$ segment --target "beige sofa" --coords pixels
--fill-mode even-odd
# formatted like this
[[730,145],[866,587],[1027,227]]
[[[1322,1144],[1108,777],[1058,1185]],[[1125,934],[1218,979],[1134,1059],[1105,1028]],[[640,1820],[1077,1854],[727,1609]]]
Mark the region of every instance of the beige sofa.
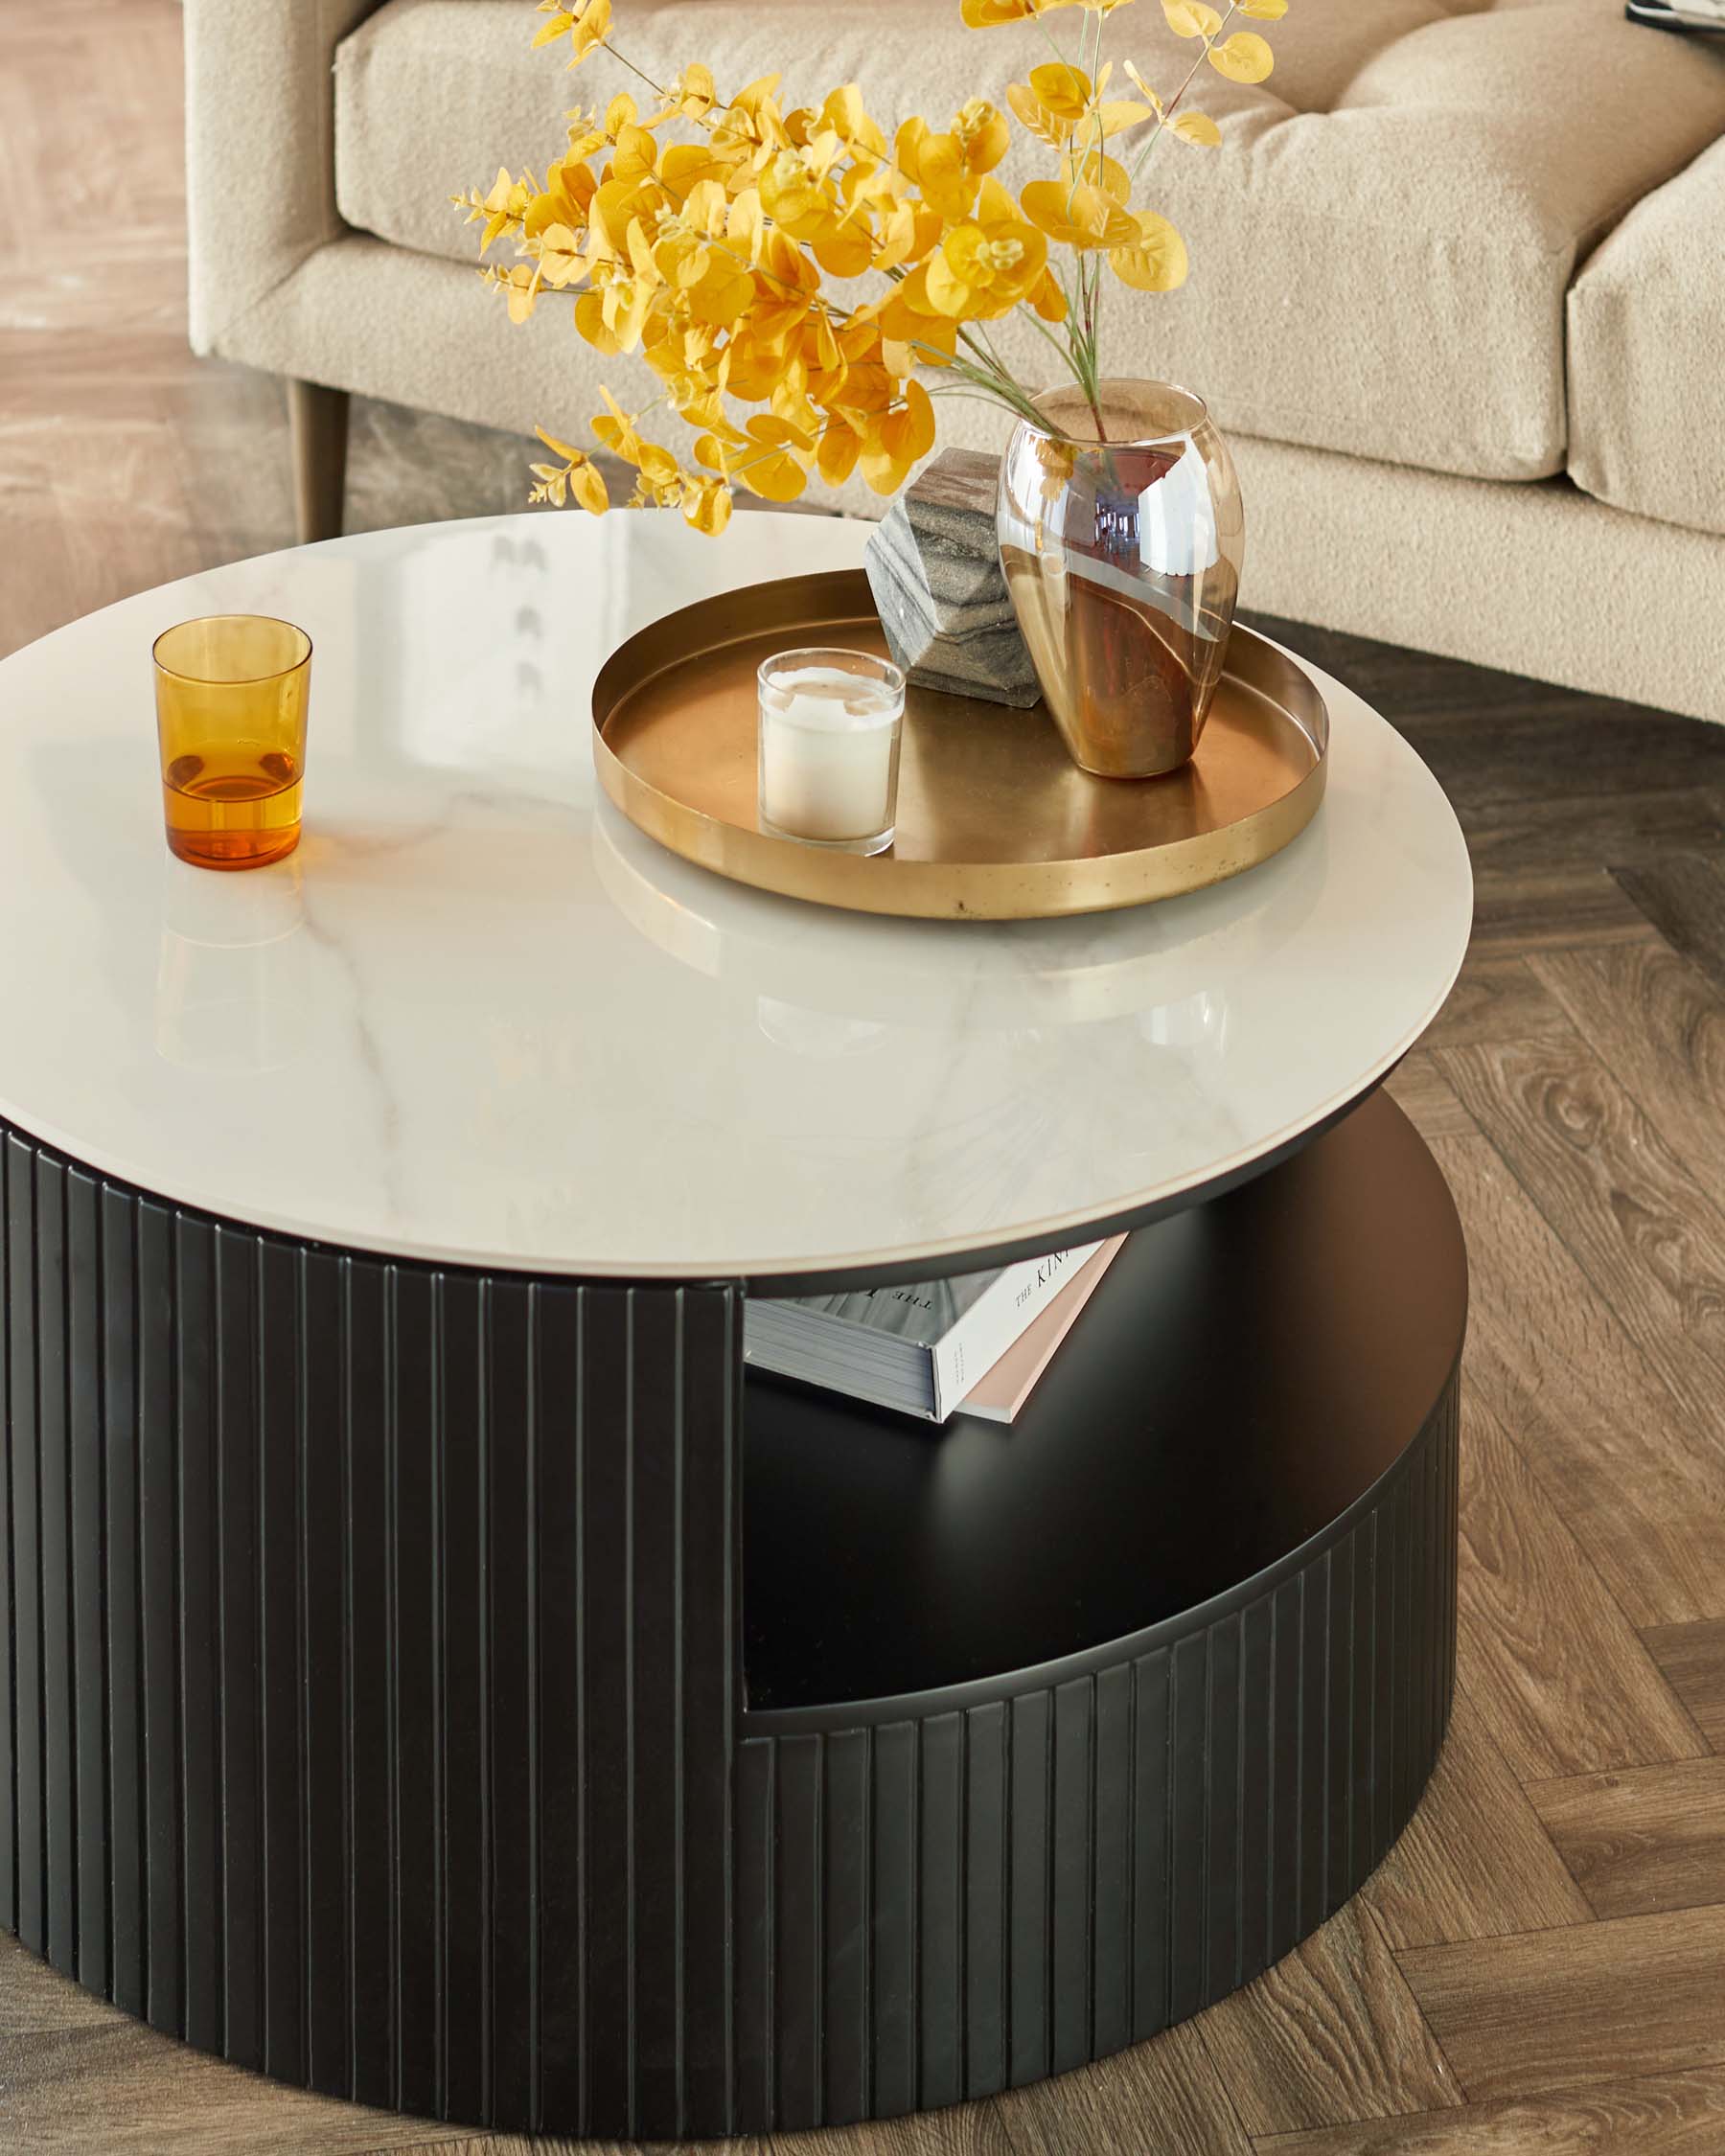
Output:
[[[1226,140],[1220,154],[1159,145],[1155,198],[1188,238],[1194,272],[1176,295],[1113,294],[1115,372],[1163,376],[1201,390],[1234,445],[1248,504],[1246,605],[1713,719],[1725,707],[1725,49],[1626,24],[1619,0],[1293,0],[1268,84],[1203,83]],[[474,279],[472,235],[446,200],[457,189],[561,148],[564,108],[625,82],[603,55],[575,78],[528,43],[539,17],[519,0],[187,0],[193,343],[310,384],[294,392],[304,522],[314,531],[336,522],[346,391],[527,431],[536,420],[565,431],[598,408],[597,386],[631,363],[598,359],[555,310],[516,330]],[[617,0],[619,38],[665,73],[702,57],[737,82],[778,68],[792,92],[856,79],[881,116],[945,115],[1034,64],[1034,32],[966,32],[951,0]],[[1150,0],[1112,20],[1153,80],[1169,78],[1180,52]],[[989,447],[1003,432],[987,407],[952,402],[949,438]]]

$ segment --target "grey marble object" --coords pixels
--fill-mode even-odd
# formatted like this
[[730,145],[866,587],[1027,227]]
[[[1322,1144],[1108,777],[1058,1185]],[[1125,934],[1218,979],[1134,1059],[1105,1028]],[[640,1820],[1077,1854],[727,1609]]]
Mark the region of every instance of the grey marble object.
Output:
[[912,683],[1024,708],[1036,702],[1041,692],[1013,610],[999,559],[995,514],[999,460],[978,452],[951,448],[929,465],[878,525],[865,549],[865,573],[893,654]]

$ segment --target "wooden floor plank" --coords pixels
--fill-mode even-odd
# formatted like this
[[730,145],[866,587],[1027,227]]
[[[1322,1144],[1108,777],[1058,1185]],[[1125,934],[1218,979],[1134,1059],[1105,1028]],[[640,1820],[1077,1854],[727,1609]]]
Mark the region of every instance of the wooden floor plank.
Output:
[[1461,2093],[1416,2006],[1373,1916],[1356,1900],[1260,1979],[1200,2015],[1197,2027],[1240,2119],[1254,2137],[1353,2119],[1432,2109],[1461,2101]]
[[1635,2076],[1689,2072],[1725,2062],[1725,1906],[1623,1918],[1558,1931],[1413,1950],[1400,1958],[1401,1970],[1469,2100],[1485,2101]]
[[115,2013],[106,2027],[41,2032],[26,2043],[0,2039],[0,2148],[9,2156],[47,2156],[62,2150],[87,2156],[161,2156],[168,2150],[241,2156],[359,2156],[357,2152],[447,2145],[460,2130],[304,2094],[226,2066]]
[[[1248,2136],[1196,2023],[1185,2023],[1146,2044],[1058,2081],[1010,2093],[970,2113],[998,2121],[1015,2156],[1070,2156],[1073,2150],[1126,2150],[1138,2146],[1151,2121],[1164,2146],[1184,2156],[1250,2156]],[[833,2156],[832,2135],[811,2135],[791,2141],[775,2137],[772,2156]],[[924,2145],[903,2131],[922,2121],[903,2122],[897,2144],[883,2138],[869,2146],[900,2156],[922,2156]]]
[[1725,1755],[1725,1618],[1690,1623],[1650,1627],[1644,1632],[1644,1640],[1667,1680],[1697,1724],[1713,1751]]
[[[1421,1049],[1462,1045],[1484,1041],[1501,1044],[1566,1030],[1565,1012],[1524,957],[1493,955],[1484,945],[1473,946],[1449,998],[1435,1023],[1421,1039]],[[1653,940],[1647,930],[1644,940]]]
[[1628,892],[1600,865],[1585,864],[1571,870],[1531,873],[1517,869],[1496,869],[1475,877],[1473,946],[1484,958],[1517,957],[1542,948],[1592,946],[1644,939],[1648,920]]
[[1582,866],[1660,861],[1683,852],[1704,857],[1725,848],[1717,792],[1691,783],[1664,787],[1638,784],[1616,788],[1593,788],[1586,773],[1576,773],[1538,793],[1476,806],[1469,819],[1469,843],[1476,875],[1555,873]]
[[1690,1377],[1681,1402],[1593,1285],[1497,1151],[1484,1140],[1443,1139],[1433,1148],[1460,1210],[1473,1268],[1466,1376],[1537,1473],[1543,1489],[1633,1624],[1642,1626],[1725,1616],[1725,1464],[1718,1402],[1710,1388]]
[[1408,1828],[1361,1892],[1393,1950],[1589,1921],[1594,1913],[1541,1827],[1540,1821],[1489,1734],[1484,1717],[1464,1686],[1458,1692],[1446,1742],[1431,1783]]
[[1725,1213],[1701,1189],[1634,1099],[1577,1034],[1569,1044],[1555,1039],[1435,1050],[1442,1073],[1525,1187],[1537,1190],[1540,1208],[1588,1276],[1684,1403],[1714,1421],[1725,1397]]
[[[18,2039],[49,2032],[63,2033],[94,2028],[106,2029],[116,2025],[116,2010],[33,1955],[8,1932],[0,1928],[0,2083],[4,2082],[3,2063]],[[0,2098],[0,2128],[4,2123],[3,2098]]]
[[1428,1052],[1420,1047],[1408,1054],[1385,1081],[1385,1090],[1395,1100],[1428,1142],[1437,1137],[1479,1135],[1477,1127]]
[[1261,2139],[1254,2145],[1265,2156],[1715,2156],[1725,2145],[1725,2066],[1708,2066],[1690,2072],[1598,2083],[1560,2096],[1468,2105],[1465,2109]]
[[1651,1657],[1505,1432],[1481,1400],[1464,1396],[1461,1449],[1460,1633],[1466,1648],[1467,1686],[1492,1737],[1517,1779],[1527,1780],[1703,1755],[1706,1748],[1697,1729],[1662,1679]]
[[1645,940],[1581,951],[1539,952],[1529,961],[1530,972],[1676,1155],[1688,1174],[1717,1206],[1725,1202],[1725,991],[1660,937],[1650,934]]
[[1725,1902],[1725,1757],[1712,1757],[1533,1784],[1526,1792],[1559,1856],[1598,1918],[1628,1916]]
[[1665,858],[1617,865],[1613,876],[1628,897],[1677,951],[1691,961],[1716,984],[1725,989],[1725,875],[1715,859],[1692,853],[1677,853]]

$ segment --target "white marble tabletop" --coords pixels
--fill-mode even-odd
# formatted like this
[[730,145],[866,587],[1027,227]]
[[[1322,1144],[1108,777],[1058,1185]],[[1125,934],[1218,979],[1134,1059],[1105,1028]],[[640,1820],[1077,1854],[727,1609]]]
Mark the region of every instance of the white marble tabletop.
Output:
[[[665,516],[522,516],[356,537],[247,562],[153,590],[74,624],[0,664],[0,1117],[80,1161],[168,1198],[255,1226],[422,1260],[607,1276],[780,1275],[951,1259],[1020,1239],[1075,1237],[1087,1223],[1172,1197],[1261,1158],[1352,1100],[1417,1040],[1452,986],[1468,934],[1472,884],[1460,828],[1425,766],[1358,697],[1320,676],[1333,720],[1331,786],[1316,823],[1273,863],[1180,901],[1059,923],[944,925],[857,917],[736,887],[658,850],[597,796],[588,744],[591,677],[619,639],[662,612],[732,585],[860,562],[865,526],[781,515],[745,516],[716,543]],[[314,639],[305,840],[286,863],[222,876],[173,861],[162,839],[149,647],[168,624],[222,609],[277,612]]]

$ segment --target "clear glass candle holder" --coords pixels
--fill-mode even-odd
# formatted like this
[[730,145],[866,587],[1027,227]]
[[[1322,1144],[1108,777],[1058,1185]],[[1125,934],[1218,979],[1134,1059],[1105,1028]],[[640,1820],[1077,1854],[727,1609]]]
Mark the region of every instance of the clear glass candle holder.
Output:
[[762,829],[816,845],[867,855],[883,852],[894,843],[905,676],[890,660],[861,651],[811,648],[775,654],[758,668],[759,722],[758,810]]

